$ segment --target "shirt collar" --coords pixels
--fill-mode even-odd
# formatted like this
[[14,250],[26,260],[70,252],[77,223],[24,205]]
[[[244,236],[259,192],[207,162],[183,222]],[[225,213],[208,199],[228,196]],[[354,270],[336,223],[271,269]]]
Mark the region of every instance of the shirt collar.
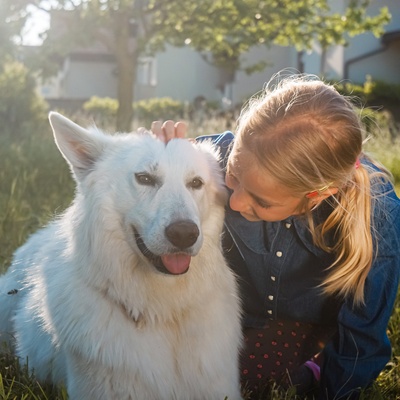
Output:
[[[304,216],[293,216],[283,221],[273,222],[266,222],[262,221],[252,222],[248,221],[237,212],[232,210],[228,205],[226,208],[226,225],[231,234],[233,233],[238,237],[248,249],[257,254],[266,254],[267,250],[265,246],[265,242],[264,233],[266,228],[270,232],[274,229],[276,229],[278,224],[285,224],[290,223],[300,240],[307,249],[316,256],[320,258],[326,256],[326,252],[314,244],[307,220]],[[317,209],[313,211],[314,222],[317,224],[324,220],[331,211],[331,207],[324,201]],[[265,224],[271,224],[267,228]]]

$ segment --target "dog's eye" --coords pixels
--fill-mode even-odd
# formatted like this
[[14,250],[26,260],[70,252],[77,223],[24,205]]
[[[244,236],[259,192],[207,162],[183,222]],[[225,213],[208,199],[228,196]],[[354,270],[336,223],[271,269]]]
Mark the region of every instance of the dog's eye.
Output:
[[197,177],[195,177],[189,182],[188,187],[192,188],[193,189],[200,189],[204,184],[203,180],[201,178]]
[[145,173],[136,173],[135,176],[137,182],[142,185],[150,186],[154,186],[156,185],[156,181],[154,177],[149,174]]

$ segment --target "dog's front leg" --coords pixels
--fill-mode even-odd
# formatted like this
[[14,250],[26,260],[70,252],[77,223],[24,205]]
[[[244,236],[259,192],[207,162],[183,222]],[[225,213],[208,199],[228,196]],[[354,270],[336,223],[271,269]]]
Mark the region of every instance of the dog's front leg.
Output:
[[158,400],[162,397],[154,393],[153,388],[146,386],[137,374],[128,372],[125,368],[110,368],[102,364],[98,361],[89,361],[84,359],[81,355],[75,354],[68,354],[67,359],[67,389],[70,400]]

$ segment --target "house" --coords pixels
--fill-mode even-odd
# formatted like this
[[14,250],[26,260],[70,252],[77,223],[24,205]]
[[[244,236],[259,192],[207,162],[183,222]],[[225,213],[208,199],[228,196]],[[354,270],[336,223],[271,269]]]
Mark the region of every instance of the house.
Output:
[[[170,46],[163,52],[153,57],[142,58],[138,70],[135,86],[135,100],[157,97],[171,97],[177,100],[193,102],[197,98],[204,98],[208,100],[217,101],[226,106],[242,102],[247,97],[261,90],[265,84],[274,74],[283,69],[301,70],[308,73],[319,74],[322,54],[321,48],[316,44],[310,53],[299,54],[294,48],[274,46],[270,48],[261,45],[253,48],[245,57],[251,62],[267,61],[268,65],[263,71],[249,75],[240,71],[236,73],[233,81],[220,70],[205,62],[201,56],[189,47],[175,48]],[[375,15],[381,7],[387,6],[392,16],[392,21],[385,27],[386,33],[380,38],[376,38],[370,32],[351,38],[347,47],[335,46],[329,49],[326,55],[324,76],[329,79],[344,79],[356,83],[363,83],[368,75],[374,80],[381,80],[395,84],[400,84],[400,13],[399,0],[374,0],[369,7],[370,14]],[[113,59],[103,48],[90,48],[70,53],[64,60],[57,76],[40,86],[41,94],[53,105],[68,108],[77,107],[92,96],[115,98],[117,84],[116,67]],[[349,0],[332,0],[336,10],[344,9]]]

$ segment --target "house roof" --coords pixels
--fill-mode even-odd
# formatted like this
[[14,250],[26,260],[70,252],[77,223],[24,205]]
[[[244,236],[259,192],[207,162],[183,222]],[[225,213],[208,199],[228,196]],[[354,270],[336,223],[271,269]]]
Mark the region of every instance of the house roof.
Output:
[[400,30],[395,30],[397,31],[393,31],[385,33],[381,38],[381,40],[382,44],[387,45],[388,45],[396,41],[400,41]]

